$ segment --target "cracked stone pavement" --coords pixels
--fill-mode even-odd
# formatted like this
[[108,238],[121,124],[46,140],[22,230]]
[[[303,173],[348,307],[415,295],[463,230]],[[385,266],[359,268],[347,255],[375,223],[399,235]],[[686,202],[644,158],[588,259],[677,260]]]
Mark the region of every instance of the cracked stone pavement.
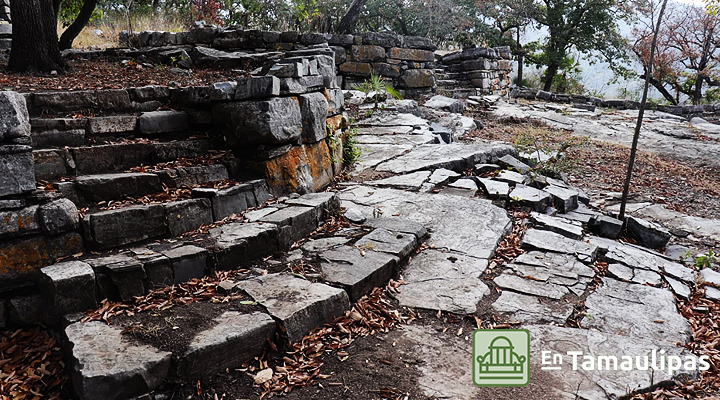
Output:
[[[401,274],[406,282],[397,296],[401,306],[459,314],[492,315],[531,332],[531,384],[527,388],[509,390],[474,387],[471,376],[471,343],[466,335],[440,335],[427,325],[408,326],[389,334],[394,341],[405,343],[419,362],[419,385],[428,398],[459,399],[507,398],[614,399],[682,376],[696,377],[698,372],[681,370],[669,376],[666,371],[591,371],[577,370],[545,371],[540,368],[541,350],[567,351],[576,350],[595,355],[629,354],[641,356],[662,349],[669,355],[689,355],[680,345],[690,339],[690,325],[678,312],[676,298],[686,296],[693,287],[703,284],[696,272],[667,256],[646,248],[588,234],[579,221],[600,213],[577,201],[584,193],[571,187],[562,187],[574,194],[575,209],[547,217],[526,232],[522,243],[525,253],[500,268],[489,263],[500,241],[512,230],[512,222],[504,207],[507,201],[522,201],[522,205],[544,211],[558,197],[541,191],[540,198],[517,198],[483,189],[508,183],[461,176],[463,172],[496,163],[499,157],[515,154],[514,149],[503,143],[477,141],[471,144],[443,144],[428,129],[434,120],[460,120],[460,116],[406,104],[401,107],[409,113],[388,112],[363,120],[358,142],[364,153],[354,172],[356,178],[338,193],[348,215],[356,219],[380,215],[404,218],[423,224],[431,235],[421,252],[412,258]],[[539,118],[546,122],[599,140],[629,144],[634,111],[585,111],[540,104],[522,105],[498,102],[491,113],[497,117]],[[670,114],[649,113],[641,144],[659,154],[698,159],[712,165],[720,165],[720,159],[702,154],[720,153],[720,143],[695,140],[692,125]],[[632,211],[667,227],[684,226],[698,236],[717,238],[720,221],[698,219],[647,204]],[[612,265],[606,276],[597,275],[598,260]],[[572,316],[579,320],[581,329],[565,325]],[[468,129],[457,123],[453,130],[456,137]],[[574,316],[574,307],[585,304],[586,312]],[[362,176],[379,176],[384,178],[364,181]],[[705,130],[707,136],[720,137],[716,131]],[[580,228],[583,238],[575,237]]]

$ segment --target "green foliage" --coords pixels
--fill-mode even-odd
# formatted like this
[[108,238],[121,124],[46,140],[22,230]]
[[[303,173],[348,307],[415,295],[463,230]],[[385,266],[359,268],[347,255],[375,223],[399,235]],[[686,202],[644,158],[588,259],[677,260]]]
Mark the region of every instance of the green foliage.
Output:
[[366,94],[366,95],[373,94],[374,108],[377,109],[379,103],[378,94],[386,94],[394,99],[402,99],[401,95],[397,90],[392,87],[392,85],[379,76],[372,73],[370,79],[366,80],[362,83],[353,85],[353,89],[360,91]]
[[576,160],[566,156],[567,151],[572,148],[583,144],[588,138],[576,137],[570,137],[562,141],[555,140],[549,141],[545,139],[546,131],[536,128],[531,128],[513,135],[513,143],[518,152],[534,155],[547,154],[552,156],[548,160],[539,162],[532,167],[533,171],[546,176],[555,177],[559,177],[562,173],[566,173],[572,171],[576,164]]
[[358,145],[356,137],[357,133],[357,128],[351,127],[346,131],[343,147],[343,161],[345,165],[351,166],[359,160],[362,152]]
[[568,0],[545,0],[537,9],[533,19],[548,30],[549,36],[526,47],[530,52],[527,56],[529,62],[547,67],[543,79],[544,87],[547,91],[553,83],[556,75],[559,71],[572,67],[574,61],[568,55],[573,51],[604,59],[614,69],[626,63],[626,40],[619,34],[618,21],[622,18],[628,19],[630,14],[621,0],[588,0],[584,1]]
[[716,256],[719,254],[714,253],[713,250],[709,250],[706,253],[697,255],[694,260],[694,264],[695,268],[699,270],[706,268],[711,268],[713,264],[718,263],[718,259]]
[[341,143],[341,139],[336,130],[328,123],[326,123],[326,127],[327,135],[325,139],[326,143],[331,151],[330,150],[331,157],[331,161],[334,165],[337,161],[335,155],[339,146]]
[[[83,0],[62,0],[60,4],[60,10],[59,8],[58,18],[64,27],[71,25],[79,14],[84,2]],[[96,7],[90,20],[90,24],[103,18],[104,14],[102,8]]]

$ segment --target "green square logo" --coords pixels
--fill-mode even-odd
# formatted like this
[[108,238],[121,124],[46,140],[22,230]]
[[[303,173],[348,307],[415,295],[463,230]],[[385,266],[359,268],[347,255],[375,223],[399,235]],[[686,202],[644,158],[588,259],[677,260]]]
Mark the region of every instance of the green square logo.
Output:
[[502,329],[500,330],[475,330],[473,334],[473,381],[476,386],[525,386],[529,383],[530,373],[530,338],[529,331],[524,329]]

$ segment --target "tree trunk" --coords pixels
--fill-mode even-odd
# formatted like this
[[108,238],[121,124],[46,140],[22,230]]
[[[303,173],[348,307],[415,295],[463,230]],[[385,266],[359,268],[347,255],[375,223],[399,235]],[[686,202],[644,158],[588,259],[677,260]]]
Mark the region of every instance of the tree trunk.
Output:
[[12,46],[7,69],[12,72],[25,72],[48,73],[54,70],[59,73],[64,72],[64,65],[60,53],[58,43],[55,8],[55,2],[51,0],[17,0],[11,2],[11,14],[13,18],[13,25]]
[[156,14],[158,13],[159,1],[160,0],[153,0],[152,5],[153,13]]
[[353,0],[344,16],[343,16],[338,25],[337,33],[348,34],[355,33],[356,26],[361,12],[364,7],[367,0]]
[[543,80],[543,91],[550,91],[555,76],[556,76],[559,69],[559,65],[555,63],[550,63],[547,68],[544,75]]
[[520,42],[520,29],[518,26],[517,31],[516,41],[518,48],[517,52],[518,66],[518,70],[516,82],[516,86],[522,86],[523,76],[524,50]]
[[72,48],[72,44],[74,40],[84,28],[90,20],[97,4],[98,0],[85,0],[80,12],[75,20],[63,33],[60,38],[59,45],[60,50],[66,50]]
[[699,105],[702,97],[702,89],[704,78],[701,73],[698,73],[696,79],[692,96],[692,101],[693,105]]

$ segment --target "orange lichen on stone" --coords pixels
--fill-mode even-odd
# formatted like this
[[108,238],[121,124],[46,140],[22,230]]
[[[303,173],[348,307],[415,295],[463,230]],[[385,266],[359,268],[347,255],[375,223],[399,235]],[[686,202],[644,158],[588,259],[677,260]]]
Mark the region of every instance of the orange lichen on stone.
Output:
[[324,140],[316,143],[296,146],[286,153],[263,163],[262,168],[269,186],[275,191],[285,191],[302,193],[315,192],[323,189],[331,182],[333,175],[333,168],[329,149]]
[[0,279],[11,279],[16,277],[34,272],[40,268],[50,265],[58,258],[83,252],[82,239],[78,233],[72,232],[63,235],[52,237],[38,236],[6,242],[0,249]]

